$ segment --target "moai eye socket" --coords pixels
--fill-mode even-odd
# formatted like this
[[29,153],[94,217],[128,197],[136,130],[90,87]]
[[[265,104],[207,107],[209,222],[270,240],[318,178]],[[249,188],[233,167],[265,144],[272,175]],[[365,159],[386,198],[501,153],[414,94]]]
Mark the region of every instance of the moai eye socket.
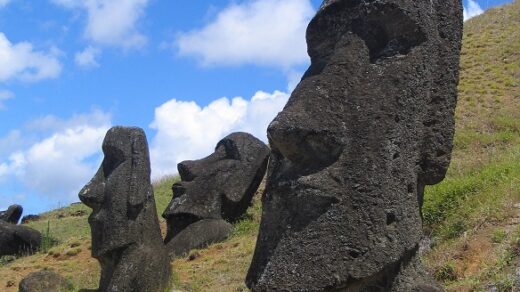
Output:
[[225,159],[241,160],[240,152],[237,146],[233,140],[224,138],[218,143],[216,147],[216,151],[221,151],[225,152]]
[[102,163],[103,170],[105,178],[109,177],[111,173],[121,165],[126,159],[124,152],[120,149],[110,145],[105,145],[103,148],[104,154],[105,152],[105,157]]
[[412,49],[425,41],[426,37],[424,33],[420,28],[418,24],[414,21],[399,8],[386,4],[388,5],[376,6],[373,9],[368,11],[366,16],[356,19],[352,23],[352,31],[362,38],[369,50],[371,63],[377,63],[398,55],[407,55]]

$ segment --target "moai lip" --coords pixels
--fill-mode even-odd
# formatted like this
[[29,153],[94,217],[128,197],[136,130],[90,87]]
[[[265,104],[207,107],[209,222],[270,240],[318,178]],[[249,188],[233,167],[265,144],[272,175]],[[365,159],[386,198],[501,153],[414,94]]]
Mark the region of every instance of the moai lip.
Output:
[[254,256],[246,280],[252,291],[437,291],[442,290],[423,269],[417,255],[418,246],[422,233],[421,210],[425,185],[437,184],[444,178],[451,157],[462,31],[462,5],[460,0],[409,1],[405,0],[326,0],[322,5],[307,29],[307,41],[311,64],[283,110],[268,127],[268,134],[271,150],[261,224]]
[[150,177],[150,164],[147,140],[144,131],[138,128],[114,127],[108,131],[103,143],[103,152],[105,156],[100,168],[92,179],[79,193],[80,200],[94,210],[89,217],[92,239],[92,254],[101,264],[101,277],[98,291],[148,291],[153,292],[165,290],[169,283],[171,271],[169,259],[161,235]]

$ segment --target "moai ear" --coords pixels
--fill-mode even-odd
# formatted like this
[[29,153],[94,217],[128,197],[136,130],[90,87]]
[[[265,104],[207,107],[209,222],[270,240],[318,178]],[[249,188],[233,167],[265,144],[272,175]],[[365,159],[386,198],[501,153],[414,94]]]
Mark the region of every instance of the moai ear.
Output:
[[430,60],[433,64],[432,82],[426,114],[423,121],[423,135],[420,181],[428,185],[436,184],[443,180],[449,166],[453,144],[455,117],[454,112],[457,99],[457,86],[446,86],[453,84],[458,84],[458,67],[460,55],[452,53],[460,51],[460,42],[462,30],[453,30],[454,27],[462,27],[462,13],[459,0],[451,0],[447,1],[433,1],[436,13],[436,22],[443,24],[436,25],[439,41],[436,45],[435,53]]
[[241,156],[237,144],[236,146],[236,142],[231,139],[227,137],[218,142],[218,143],[215,148],[216,152],[219,147],[223,146],[225,150],[227,159],[231,159],[240,160]]
[[132,133],[131,142],[131,149],[130,168],[131,166],[130,175],[131,175],[129,192],[128,197],[128,203],[131,210],[136,211],[136,216],[146,200],[151,196],[150,177],[150,170],[148,148],[144,131],[135,129]]

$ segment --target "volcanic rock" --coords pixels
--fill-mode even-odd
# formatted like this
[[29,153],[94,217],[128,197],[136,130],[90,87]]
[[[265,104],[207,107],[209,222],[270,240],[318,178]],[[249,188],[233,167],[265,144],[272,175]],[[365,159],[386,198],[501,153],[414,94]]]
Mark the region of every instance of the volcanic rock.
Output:
[[425,185],[437,184],[444,178],[451,156],[462,31],[462,6],[460,0],[413,1],[409,0],[326,0],[306,30],[311,65],[294,91],[284,109],[268,127],[271,150],[266,189],[262,199],[263,211],[256,249],[245,283],[254,291],[435,291],[441,289],[425,271],[417,257],[418,246],[422,233],[421,210]]
[[40,232],[28,227],[13,224],[2,221],[0,221],[0,256],[10,255],[25,254],[32,253],[38,250],[41,244],[42,237]]
[[19,292],[61,292],[72,291],[73,287],[71,283],[66,279],[60,275],[52,271],[48,270],[42,270],[40,271],[31,273],[22,280],[19,285]]
[[0,211],[0,221],[3,221],[14,224],[17,224],[23,212],[23,207],[15,204],[8,207],[9,208],[5,211]]
[[214,153],[207,157],[196,161],[185,161],[178,164],[178,170],[182,181],[173,185],[173,199],[162,215],[168,222],[168,231],[166,239],[170,252],[173,256],[181,255],[193,248],[199,248],[205,245],[225,239],[231,233],[231,227],[228,222],[232,223],[243,215],[251,203],[253,197],[265,174],[269,153],[269,149],[262,141],[247,133],[232,133],[217,143]]
[[101,275],[99,291],[147,291],[152,292],[165,290],[168,285],[171,272],[168,254],[162,240],[150,177],[150,166],[148,146],[144,131],[138,128],[114,127],[108,131],[103,143],[104,159],[97,173],[92,179],[79,193],[79,199],[93,210],[88,220],[91,227],[92,243],[92,256],[100,261],[101,269]]
[[21,222],[23,224],[29,223],[30,222],[37,221],[41,219],[41,216],[37,215],[33,215],[31,214],[29,215],[23,216]]

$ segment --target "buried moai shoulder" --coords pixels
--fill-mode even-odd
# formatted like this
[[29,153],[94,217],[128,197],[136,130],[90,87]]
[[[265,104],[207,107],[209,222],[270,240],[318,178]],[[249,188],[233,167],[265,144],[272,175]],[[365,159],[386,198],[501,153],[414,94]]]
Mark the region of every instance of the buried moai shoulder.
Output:
[[99,169],[93,178],[80,192],[79,196],[81,201],[94,210],[89,218],[92,237],[92,255],[101,263],[101,275],[99,291],[163,291],[168,285],[171,271],[169,259],[161,235],[150,177],[150,165],[148,145],[144,131],[138,128],[114,127],[108,131],[103,142],[103,152],[105,156]]
[[217,143],[214,153],[203,159],[192,161],[185,161],[178,164],[178,170],[182,181],[173,185],[173,198],[163,214],[168,224],[168,232],[166,238],[166,242],[172,256],[179,256],[188,253],[190,249],[199,248],[211,243],[224,240],[231,233],[231,224],[244,214],[264,176],[269,154],[269,148],[260,140],[247,133],[232,133],[221,140]]
[[417,258],[418,244],[422,234],[421,210],[424,185],[439,183],[444,177],[451,157],[462,28],[462,6],[460,0],[404,1],[390,0],[378,1],[326,0],[322,5],[307,29],[307,41],[311,64],[283,110],[267,128],[271,150],[260,230],[253,260],[245,282],[254,291],[419,291],[435,291],[441,289],[424,270]]
[[23,212],[22,206],[18,205],[10,205],[7,210],[0,212],[0,256],[27,254],[31,254],[39,250],[40,246],[41,246],[42,236],[40,232],[29,227],[20,225],[17,224]]

